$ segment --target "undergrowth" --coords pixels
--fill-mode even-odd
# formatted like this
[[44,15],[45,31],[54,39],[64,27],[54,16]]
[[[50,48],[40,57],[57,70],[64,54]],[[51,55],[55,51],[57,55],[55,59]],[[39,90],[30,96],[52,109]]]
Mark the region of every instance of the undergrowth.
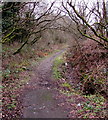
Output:
[[[66,61],[67,65],[62,64],[62,66],[59,66],[62,68],[61,73],[62,78],[59,79],[58,88],[59,91],[66,96],[67,101],[71,103],[69,104],[74,104],[77,109],[76,116],[79,118],[103,118],[108,117],[107,114],[107,107],[106,109],[108,95],[107,90],[107,81],[106,83],[108,73],[107,70],[107,51],[103,49],[98,45],[90,40],[87,40],[86,42],[85,40],[80,49],[76,47],[75,49],[73,48],[69,50],[66,54]],[[77,97],[78,98],[80,99],[80,103],[77,103]],[[70,116],[75,112],[73,111]],[[76,96],[76,98],[75,97],[72,96]]]

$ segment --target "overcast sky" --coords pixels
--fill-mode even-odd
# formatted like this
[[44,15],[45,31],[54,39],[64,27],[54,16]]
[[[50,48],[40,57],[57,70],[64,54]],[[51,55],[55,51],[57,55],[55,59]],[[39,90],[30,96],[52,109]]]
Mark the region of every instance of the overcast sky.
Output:
[[[86,2],[84,3],[87,3],[89,7],[95,6],[94,5],[94,3],[98,2],[96,1],[102,2],[103,0],[85,0],[84,1]],[[52,2],[56,1],[55,4],[55,6],[60,7],[61,1],[64,1],[64,4],[67,0],[45,0],[49,3],[53,3]],[[74,0],[70,0],[68,1],[71,1],[75,2],[76,1],[76,4],[77,3],[83,1],[83,0]],[[107,2],[108,0],[105,0],[103,1]]]
[[[54,1],[56,1],[56,5],[59,6],[61,1],[63,0],[47,0],[45,0],[49,2],[47,3],[50,3]],[[86,3],[90,3],[91,4],[97,1],[97,0],[88,0],[84,0]],[[81,0],[72,0],[74,2],[77,1],[78,2],[79,1],[83,1]],[[104,1],[102,0],[98,0],[100,2]],[[104,0],[106,2],[107,1],[108,1],[108,0]],[[68,1],[66,0],[64,0],[62,1]],[[70,2],[71,0],[69,0]]]
[[[0,1],[9,2],[16,2],[25,1],[23,2],[32,1],[30,2],[34,1],[34,2],[38,0],[0,0]],[[49,3],[55,1],[56,1],[56,5],[59,6],[59,5],[62,0],[45,0],[49,2]],[[88,3],[88,1],[91,2],[91,3],[96,1],[97,0],[84,0],[84,1]],[[72,0],[73,1],[83,1],[81,0]],[[104,0],[105,2],[108,1],[108,0]],[[97,1],[102,1],[103,0],[99,0]],[[66,1],[67,1],[67,0],[63,0]],[[71,0],[69,0],[70,2]]]

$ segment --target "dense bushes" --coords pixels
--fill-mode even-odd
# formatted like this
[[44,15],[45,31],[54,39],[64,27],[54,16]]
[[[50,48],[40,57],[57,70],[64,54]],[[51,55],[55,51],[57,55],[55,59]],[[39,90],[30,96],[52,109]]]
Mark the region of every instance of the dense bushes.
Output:
[[[108,73],[107,72],[107,61],[108,57],[107,55],[107,51],[103,49],[98,45],[94,42],[90,40],[86,40],[82,45],[81,49],[78,49],[73,52],[71,53],[74,53],[67,56],[67,60],[69,64],[72,69],[72,72],[75,77],[81,84],[81,89],[83,93],[84,94],[88,95],[89,94],[101,94],[106,98],[108,97],[107,90],[107,83],[106,81]],[[71,50],[73,51],[73,49]]]

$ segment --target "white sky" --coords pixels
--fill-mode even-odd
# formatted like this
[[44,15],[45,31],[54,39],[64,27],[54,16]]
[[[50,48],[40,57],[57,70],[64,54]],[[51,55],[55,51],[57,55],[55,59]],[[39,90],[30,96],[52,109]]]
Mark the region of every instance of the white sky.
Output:
[[[87,3],[89,8],[92,8],[95,4],[93,3],[97,3],[97,1],[101,3],[104,1],[102,0],[84,0],[85,1],[85,3]],[[56,1],[55,5],[56,7],[60,7],[60,5],[61,1],[62,1],[66,2],[67,0],[45,0],[49,3],[50,3],[54,1]],[[92,24],[94,21],[94,17],[96,16],[91,16],[90,23]],[[75,2],[76,1],[76,4],[79,2],[84,1],[82,0],[68,0],[70,1],[71,1]],[[108,0],[104,0],[106,3]]]
[[[54,1],[56,1],[56,5],[59,6],[59,5],[62,0],[45,0],[49,2],[47,3],[50,3]],[[97,0],[89,0],[84,0],[86,3],[93,3],[97,1]],[[74,2],[77,1],[78,2],[79,1],[83,1],[81,0],[72,0]],[[99,1],[99,2],[103,1],[103,0],[98,0]],[[68,0],[63,0],[63,1],[67,1]],[[108,0],[105,0],[104,1],[106,1],[104,2],[108,1]],[[70,2],[71,0],[69,0]]]
[[[29,1],[33,2],[34,1],[34,2],[38,0],[1,0],[0,1],[9,2],[18,2],[22,1],[27,2]],[[62,0],[45,0],[49,2],[49,3],[55,1],[56,1],[56,5],[59,6],[59,5]],[[88,3],[88,1],[92,3],[92,2],[96,2],[96,0],[83,0],[85,1]],[[82,0],[71,0],[73,1],[82,1]],[[104,0],[105,2],[108,1],[108,0]],[[99,0],[97,1],[101,1],[103,0]],[[68,1],[66,0],[65,0],[63,1]],[[68,0],[70,1],[72,1],[70,0]]]

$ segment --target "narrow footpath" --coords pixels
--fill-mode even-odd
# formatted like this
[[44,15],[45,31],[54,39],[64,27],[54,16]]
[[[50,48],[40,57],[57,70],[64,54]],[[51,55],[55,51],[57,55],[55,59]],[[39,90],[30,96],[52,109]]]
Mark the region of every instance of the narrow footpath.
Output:
[[23,93],[22,100],[23,107],[22,114],[23,112],[22,118],[67,118],[68,111],[66,111],[66,109],[57,105],[61,102],[59,100],[55,99],[56,93],[57,91],[54,89],[52,80],[51,75],[52,77],[52,68],[54,59],[60,55],[67,50],[65,49],[62,50],[54,54],[40,62],[38,66],[33,68],[34,75],[31,79],[31,81],[27,84],[25,88],[25,92]]

